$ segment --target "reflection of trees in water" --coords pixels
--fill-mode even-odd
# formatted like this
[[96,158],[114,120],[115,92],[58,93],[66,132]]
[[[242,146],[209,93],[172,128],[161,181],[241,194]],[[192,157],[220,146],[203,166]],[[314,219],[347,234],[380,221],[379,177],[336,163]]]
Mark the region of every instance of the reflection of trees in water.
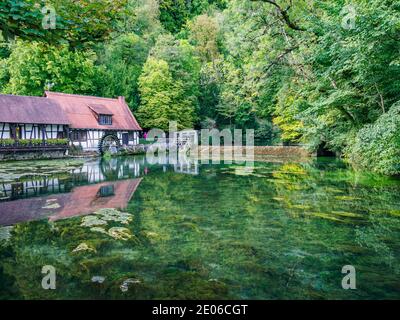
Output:
[[73,172],[74,175],[80,174],[84,173],[87,177],[88,182],[92,183],[96,183],[104,181],[114,181],[120,179],[135,178],[143,175],[143,171],[144,159],[140,157],[125,158],[123,157],[116,157],[108,159],[103,158],[99,160],[86,163],[82,168]]
[[[139,177],[148,173],[148,167],[162,174],[159,166],[148,164],[145,157],[141,157],[130,157],[93,160],[88,161],[79,166],[75,166],[72,170],[69,166],[63,174],[60,168],[54,176],[49,172],[45,174],[25,176],[21,179],[14,181],[0,183],[0,200],[5,200],[35,197],[38,196],[70,192],[74,187],[91,184],[95,184],[106,181],[114,181],[122,179],[130,179]],[[199,170],[198,164],[190,161],[173,163],[166,157],[164,166],[165,170],[173,170],[180,173],[198,174]]]
[[[361,259],[363,266],[363,272],[376,279],[376,269],[388,270],[386,274],[382,277],[382,281],[391,281],[400,274],[395,252],[398,251],[398,246],[400,221],[396,204],[400,203],[400,194],[396,191],[399,187],[398,182],[378,175],[354,172],[342,167],[334,169],[328,164],[327,170],[321,170],[321,163],[318,170],[313,165],[285,165],[274,175],[275,187],[277,195],[276,199],[284,210],[293,218],[320,219],[322,229],[325,221],[331,221],[339,225],[347,225],[349,232],[340,237],[335,234],[330,237],[330,246],[343,249],[344,256],[359,253],[364,253]],[[324,233],[317,230],[315,235],[323,235]],[[325,224],[328,229],[331,224]],[[384,273],[378,272],[380,276]]]
[[159,171],[161,165],[167,168],[169,168],[179,173],[198,174],[199,172],[199,168],[198,163],[190,159],[182,158],[173,159],[167,155],[164,157],[152,157],[148,156],[126,157],[117,157],[109,159],[102,158],[98,165],[104,180],[114,180],[141,176],[145,174],[145,168],[152,167]]
[[[203,166],[199,176],[182,175],[169,171],[164,173],[152,171],[148,179],[144,179],[127,209],[134,217],[128,227],[138,241],[118,241],[80,226],[81,218],[57,222],[52,225],[40,222],[17,226],[6,259],[1,262],[7,276],[15,276],[22,287],[17,290],[23,297],[59,298],[63,297],[94,298],[222,298],[375,298],[394,297],[392,286],[398,281],[392,267],[382,258],[392,256],[398,259],[399,219],[376,211],[389,209],[399,198],[393,186],[382,184],[375,191],[366,179],[343,169],[321,171],[310,165],[284,165],[257,164],[253,174],[245,174],[236,166]],[[35,275],[27,270],[40,270],[43,263],[52,264],[59,270],[61,290],[47,292],[32,284],[41,282],[41,274]],[[341,266],[352,263],[361,272],[356,295],[341,289]],[[345,209],[349,213],[368,213],[361,216],[341,216],[343,221],[335,221],[312,213],[329,213]],[[96,252],[71,253],[82,241],[95,248]],[[127,279],[139,280],[124,295],[118,287]],[[91,276],[103,276],[107,278],[102,285],[91,284]],[[378,243],[384,243],[390,251],[381,250]],[[122,165],[110,166],[112,172]]]
[[119,178],[121,170],[123,171],[123,166],[122,161],[117,161],[119,160],[115,158],[108,160],[104,160],[106,159],[102,158],[99,165],[101,172],[106,179],[107,180],[116,180]]

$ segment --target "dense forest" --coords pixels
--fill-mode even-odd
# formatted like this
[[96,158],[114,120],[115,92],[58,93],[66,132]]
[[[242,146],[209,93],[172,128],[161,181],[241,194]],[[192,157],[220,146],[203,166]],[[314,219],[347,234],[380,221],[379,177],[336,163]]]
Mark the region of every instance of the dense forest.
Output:
[[[167,129],[169,120],[176,120],[181,128],[255,128],[256,137],[268,143],[287,142],[307,144],[311,149],[323,148],[334,152],[359,167],[391,175],[400,174],[400,2],[396,0],[230,0],[3,0],[0,4],[0,93],[43,96],[45,90],[110,97],[124,95],[143,127]],[[55,13],[55,25],[49,28],[42,22]]]

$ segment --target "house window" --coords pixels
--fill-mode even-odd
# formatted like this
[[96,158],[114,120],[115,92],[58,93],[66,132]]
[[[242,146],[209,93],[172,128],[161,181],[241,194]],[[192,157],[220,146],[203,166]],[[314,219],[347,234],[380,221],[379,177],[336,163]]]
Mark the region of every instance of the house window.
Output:
[[71,134],[71,140],[74,142],[83,142],[87,140],[87,131],[73,131]]
[[12,124],[10,126],[10,137],[13,139],[22,139],[22,127],[23,126]]
[[102,125],[112,125],[112,116],[110,115],[99,115],[99,124]]
[[102,197],[106,197],[113,196],[115,195],[114,190],[114,185],[109,185],[105,186],[102,186],[99,191],[99,196]]
[[63,131],[58,131],[57,134],[57,139],[64,139],[65,137],[65,135]]
[[16,183],[11,185],[11,192],[13,197],[15,197],[20,196],[24,194],[24,184],[22,183]]

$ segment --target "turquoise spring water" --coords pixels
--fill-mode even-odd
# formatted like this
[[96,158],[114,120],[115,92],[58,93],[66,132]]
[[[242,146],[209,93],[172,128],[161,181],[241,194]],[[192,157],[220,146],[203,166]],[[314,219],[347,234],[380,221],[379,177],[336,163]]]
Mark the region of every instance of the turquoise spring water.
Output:
[[[239,164],[202,165],[195,162],[172,165],[149,164],[142,156],[107,160],[75,160],[27,162],[0,164],[0,285],[0,299],[297,299],[400,299],[400,180],[354,171],[338,160],[322,159],[300,162],[276,159],[256,162],[252,171]],[[357,290],[342,289],[342,268],[345,264],[355,266]],[[54,266],[56,273],[56,290],[42,289],[42,268],[46,265]]]

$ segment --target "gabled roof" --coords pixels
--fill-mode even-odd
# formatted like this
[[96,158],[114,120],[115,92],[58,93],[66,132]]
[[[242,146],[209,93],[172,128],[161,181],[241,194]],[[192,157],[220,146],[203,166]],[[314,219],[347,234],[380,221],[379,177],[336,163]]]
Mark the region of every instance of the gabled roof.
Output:
[[43,97],[32,97],[24,96],[6,95],[0,94],[0,122],[9,123],[34,124],[50,124],[67,125],[69,122],[67,117],[60,106],[57,101],[48,99]]
[[[46,92],[46,95],[49,100],[57,102],[66,114],[68,118],[70,127],[76,129],[88,129],[111,130],[131,130],[133,131],[142,130],[125,101],[123,97],[116,99],[96,97],[77,95],[50,92]],[[112,115],[112,125],[100,125],[97,118],[98,114]]]

